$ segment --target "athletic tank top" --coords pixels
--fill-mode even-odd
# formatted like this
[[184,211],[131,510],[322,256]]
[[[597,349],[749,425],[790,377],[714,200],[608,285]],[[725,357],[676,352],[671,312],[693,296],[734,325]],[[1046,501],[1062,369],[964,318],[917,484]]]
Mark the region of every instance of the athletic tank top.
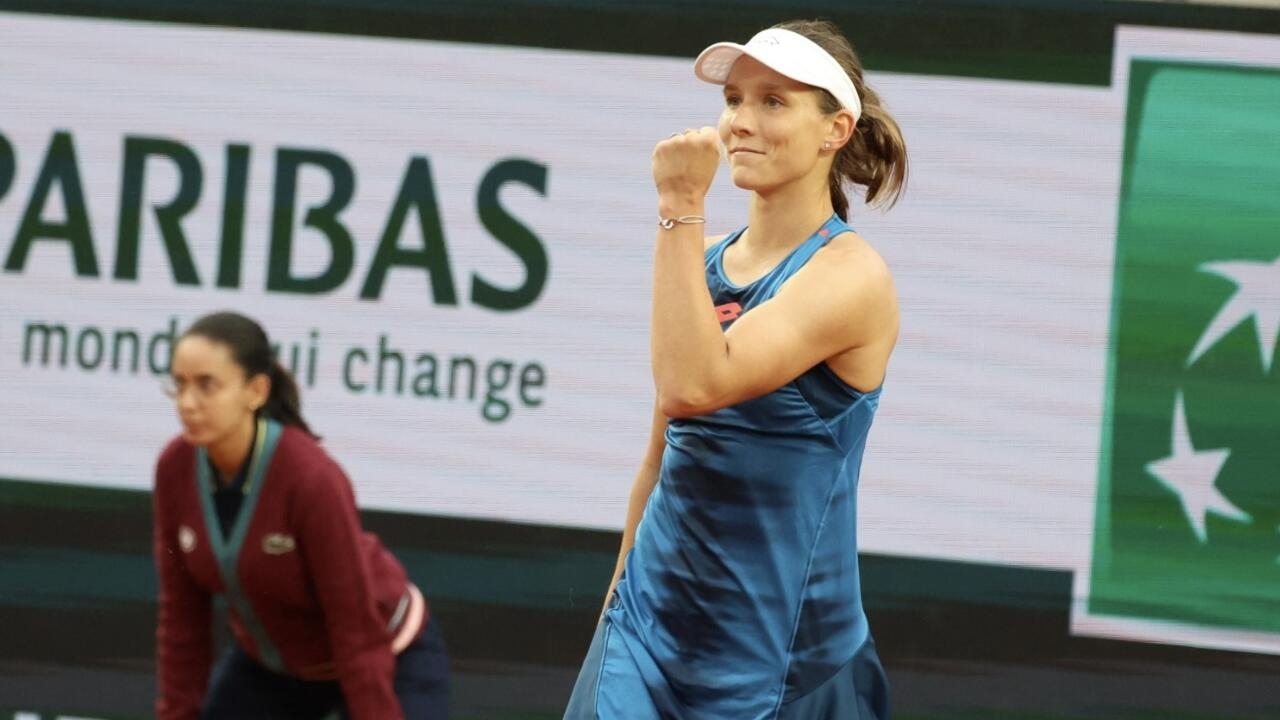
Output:
[[[849,387],[822,362],[772,393],[702,416],[669,422],[659,483],[651,494],[609,612],[611,622],[632,654],[648,688],[666,696],[686,718],[772,718],[785,702],[805,695],[850,661],[869,635],[860,592],[856,537],[856,490],[864,447],[881,389],[863,393]],[[724,329],[752,308],[770,299],[829,239],[850,228],[835,215],[771,271],[745,286],[729,282],[723,270],[723,253],[744,231],[737,231],[706,251],[706,278]]]

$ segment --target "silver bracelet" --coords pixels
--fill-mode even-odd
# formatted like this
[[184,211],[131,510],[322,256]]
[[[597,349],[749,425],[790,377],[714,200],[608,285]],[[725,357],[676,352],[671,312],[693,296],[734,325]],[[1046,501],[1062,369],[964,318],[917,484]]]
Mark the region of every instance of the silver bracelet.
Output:
[[659,216],[658,220],[658,224],[663,230],[672,230],[676,224],[705,224],[706,220],[705,217],[697,215],[685,215],[675,218],[666,218]]

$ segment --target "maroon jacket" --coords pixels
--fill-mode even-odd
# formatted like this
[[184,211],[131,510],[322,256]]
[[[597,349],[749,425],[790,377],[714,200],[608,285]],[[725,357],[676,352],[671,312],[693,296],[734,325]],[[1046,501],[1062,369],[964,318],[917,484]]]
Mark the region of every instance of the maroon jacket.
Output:
[[393,641],[398,649],[426,623],[425,603],[407,580],[404,569],[375,536],[362,530],[349,480],[333,459],[304,431],[265,420],[260,422],[243,503],[229,538],[223,538],[212,502],[212,478],[204,451],[177,437],[162,451],[157,464],[154,497],[154,550],[160,584],[157,654],[159,696],[156,709],[159,720],[195,720],[203,704],[212,663],[211,598],[216,592],[227,596],[233,633],[238,646],[266,667],[306,679],[338,679],[350,716],[356,720],[394,720],[403,716],[392,687],[395,668]]

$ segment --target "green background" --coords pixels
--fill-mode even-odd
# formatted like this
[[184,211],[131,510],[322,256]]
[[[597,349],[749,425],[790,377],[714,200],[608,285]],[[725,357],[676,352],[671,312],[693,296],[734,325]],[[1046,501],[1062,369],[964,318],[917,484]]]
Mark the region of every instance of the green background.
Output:
[[[1139,62],[1132,67],[1117,251],[1109,408],[1102,477],[1090,610],[1096,613],[1275,632],[1280,630],[1280,532],[1280,495],[1275,492],[1280,475],[1280,371],[1262,369],[1254,319],[1237,325],[1188,367],[1187,361],[1202,332],[1236,290],[1233,281],[1199,269],[1202,264],[1225,259],[1272,263],[1280,252],[1280,71],[1217,65]],[[1146,463],[1169,456],[1175,393],[1182,392],[1195,449],[1230,448],[1230,454],[1216,481],[1220,492],[1253,518],[1246,524],[1209,512],[1206,544],[1198,542],[1175,495],[1146,472]]]

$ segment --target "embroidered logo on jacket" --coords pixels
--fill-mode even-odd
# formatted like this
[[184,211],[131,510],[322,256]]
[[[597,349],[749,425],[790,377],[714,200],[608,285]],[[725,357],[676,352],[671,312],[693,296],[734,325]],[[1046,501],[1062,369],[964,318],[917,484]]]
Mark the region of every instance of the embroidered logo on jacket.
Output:
[[195,531],[191,527],[184,525],[180,525],[178,532],[178,538],[179,546],[183,552],[188,553],[192,552],[196,546],[197,539]]
[[269,533],[263,537],[262,544],[263,551],[270,555],[281,555],[296,550],[296,544],[295,539],[289,535],[278,533]]

